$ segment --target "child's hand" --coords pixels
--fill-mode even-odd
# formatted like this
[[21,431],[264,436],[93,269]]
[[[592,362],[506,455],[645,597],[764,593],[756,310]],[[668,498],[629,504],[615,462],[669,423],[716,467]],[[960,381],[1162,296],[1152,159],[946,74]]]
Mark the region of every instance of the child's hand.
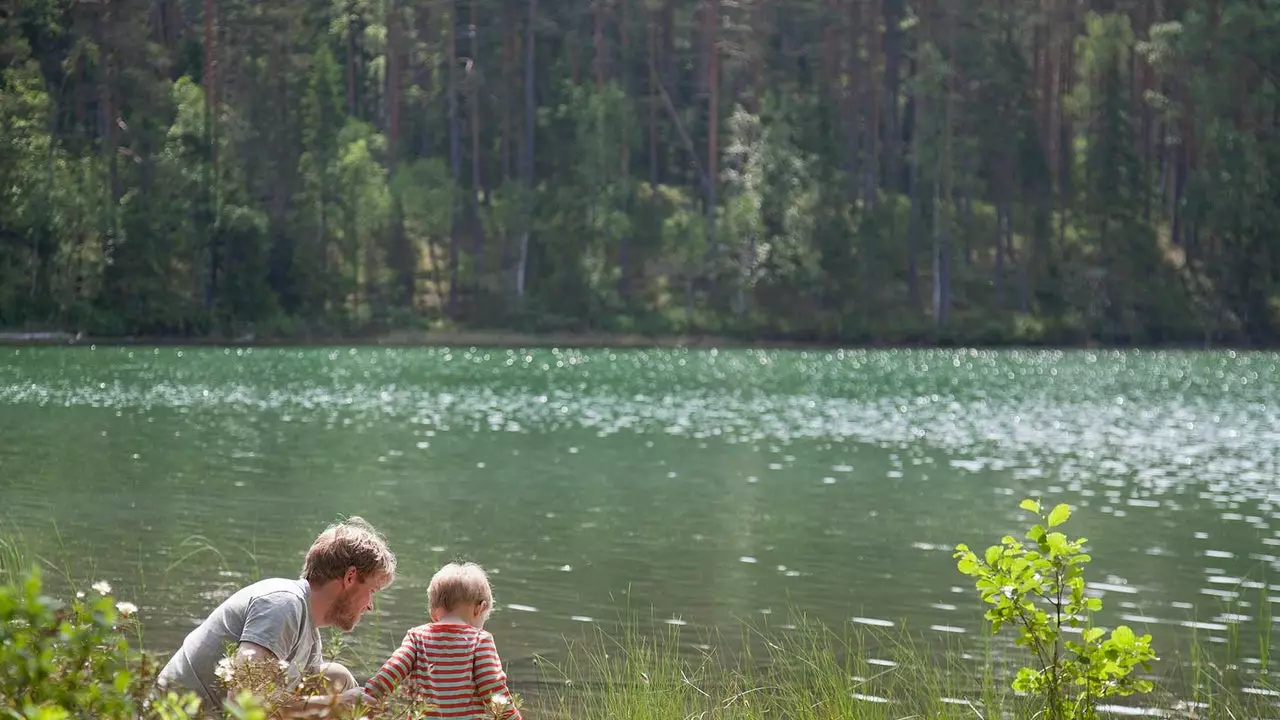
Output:
[[365,714],[371,716],[375,716],[382,708],[379,700],[363,688],[357,687],[345,691],[339,695],[339,705],[348,708],[360,706],[366,711]]

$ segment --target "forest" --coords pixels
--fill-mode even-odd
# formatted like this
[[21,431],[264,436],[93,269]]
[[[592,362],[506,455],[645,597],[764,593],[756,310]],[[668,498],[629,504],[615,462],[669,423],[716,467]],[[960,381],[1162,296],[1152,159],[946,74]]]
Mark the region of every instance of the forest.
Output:
[[1280,0],[8,0],[0,5],[0,329],[55,329],[106,337],[347,338],[405,329],[716,336],[801,342],[1266,346],[1280,340]]

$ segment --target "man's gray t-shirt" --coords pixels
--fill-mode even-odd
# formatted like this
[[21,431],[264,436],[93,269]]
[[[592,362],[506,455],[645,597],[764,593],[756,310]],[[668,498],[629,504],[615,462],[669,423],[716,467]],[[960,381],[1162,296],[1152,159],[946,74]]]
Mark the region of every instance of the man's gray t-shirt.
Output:
[[158,681],[161,687],[179,691],[184,688],[199,693],[207,709],[220,708],[227,692],[215,672],[220,661],[227,656],[227,649],[245,641],[262,646],[289,665],[287,673],[290,690],[299,683],[303,675],[317,671],[322,661],[320,634],[311,617],[309,583],[304,580],[277,579],[260,581],[238,591],[216,608],[203,623],[190,633],[159,675]]

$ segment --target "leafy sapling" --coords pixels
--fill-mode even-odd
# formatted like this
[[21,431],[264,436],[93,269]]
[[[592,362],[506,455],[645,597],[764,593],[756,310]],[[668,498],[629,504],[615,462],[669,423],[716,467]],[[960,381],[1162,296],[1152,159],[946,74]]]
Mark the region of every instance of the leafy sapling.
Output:
[[[954,555],[960,572],[971,577],[984,602],[991,605],[985,614],[994,634],[1007,625],[1017,628],[1016,644],[1030,649],[1034,664],[1020,668],[1013,683],[1013,690],[1030,695],[1041,707],[1044,720],[1096,720],[1098,702],[1103,698],[1151,692],[1153,684],[1134,675],[1136,667],[1148,671],[1155,655],[1150,646],[1151,635],[1137,636],[1129,627],[1121,625],[1110,632],[1093,624],[1093,615],[1103,607],[1100,599],[1086,596],[1083,568],[1091,559],[1084,549],[1085,538],[1072,540],[1060,531],[1052,531],[1071,517],[1071,507],[1060,503],[1046,514],[1038,501],[1027,499],[1019,506],[1040,519],[1026,534],[1029,545],[1008,535],[979,556],[963,544],[957,545]],[[1065,634],[1078,634],[1079,640],[1066,640]]]

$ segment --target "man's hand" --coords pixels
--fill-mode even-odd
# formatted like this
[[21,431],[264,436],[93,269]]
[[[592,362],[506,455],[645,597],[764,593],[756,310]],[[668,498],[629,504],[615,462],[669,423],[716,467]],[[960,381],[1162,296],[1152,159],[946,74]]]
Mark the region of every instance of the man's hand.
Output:
[[[306,718],[315,717],[317,712],[323,713],[326,708],[335,707],[345,709],[353,708],[362,703],[367,706],[376,706],[376,700],[365,693],[362,687],[356,685],[336,694],[321,694],[297,696],[291,701],[277,708],[277,716],[284,718]],[[264,647],[248,642],[241,642],[235,657],[235,663],[279,662],[274,653]],[[354,679],[346,669],[339,665],[332,663],[325,665],[322,671],[327,682],[338,682],[339,686],[346,686],[354,684]],[[234,692],[229,692],[229,699],[234,701]]]

